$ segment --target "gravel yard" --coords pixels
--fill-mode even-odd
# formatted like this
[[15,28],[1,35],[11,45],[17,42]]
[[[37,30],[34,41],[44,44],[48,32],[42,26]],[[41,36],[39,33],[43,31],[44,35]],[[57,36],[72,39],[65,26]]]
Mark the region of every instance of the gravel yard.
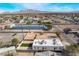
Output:
[[23,38],[26,34],[27,33],[0,33],[0,40],[4,42],[10,41],[11,39],[16,38],[19,40],[22,40]]

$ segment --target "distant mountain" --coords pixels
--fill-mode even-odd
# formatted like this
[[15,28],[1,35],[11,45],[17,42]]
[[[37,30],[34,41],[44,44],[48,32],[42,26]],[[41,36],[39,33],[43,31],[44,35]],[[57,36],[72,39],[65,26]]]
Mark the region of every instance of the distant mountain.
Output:
[[49,11],[43,11],[31,9],[27,9],[25,10],[21,10],[14,13],[47,13]]
[[0,14],[10,14],[12,12],[1,12]]
[[66,12],[56,12],[44,11],[37,10],[31,9],[26,9],[22,10],[13,12],[4,12],[0,13],[1,14],[17,14],[30,13],[79,13],[79,11]]

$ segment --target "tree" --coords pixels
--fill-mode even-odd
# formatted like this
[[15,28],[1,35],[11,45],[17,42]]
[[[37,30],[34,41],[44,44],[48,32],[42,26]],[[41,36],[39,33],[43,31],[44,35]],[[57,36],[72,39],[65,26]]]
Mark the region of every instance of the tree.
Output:
[[39,20],[38,23],[41,24],[41,20]]
[[12,19],[16,20],[18,18],[15,16],[13,16]]
[[20,41],[16,38],[13,38],[11,42],[12,42],[11,45],[17,46],[17,45],[19,42]]
[[2,47],[2,41],[0,41],[0,47]]
[[46,29],[44,30],[48,30],[52,29],[52,23],[50,22],[41,22],[41,24],[46,26],[48,28]]
[[23,19],[23,17],[24,16],[20,15],[20,19]]
[[2,20],[0,18],[0,23],[2,23]]
[[25,24],[30,25],[33,23],[30,21],[29,21]]
[[68,55],[70,55],[75,56],[78,51],[78,45],[68,45],[70,46],[66,46],[65,50],[65,54]]
[[68,32],[72,30],[70,28],[66,28],[63,30],[66,34],[70,33]]
[[44,25],[47,27],[47,31],[48,30],[52,29],[52,25],[50,23],[49,25]]

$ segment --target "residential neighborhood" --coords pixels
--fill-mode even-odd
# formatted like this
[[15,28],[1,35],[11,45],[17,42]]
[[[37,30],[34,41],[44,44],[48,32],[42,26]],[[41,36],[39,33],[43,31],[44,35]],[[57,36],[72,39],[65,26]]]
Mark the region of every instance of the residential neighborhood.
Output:
[[35,9],[25,9],[21,10],[12,12],[6,12],[0,13],[0,56],[79,56],[79,12],[67,11],[69,12],[63,12],[47,11],[43,11]]

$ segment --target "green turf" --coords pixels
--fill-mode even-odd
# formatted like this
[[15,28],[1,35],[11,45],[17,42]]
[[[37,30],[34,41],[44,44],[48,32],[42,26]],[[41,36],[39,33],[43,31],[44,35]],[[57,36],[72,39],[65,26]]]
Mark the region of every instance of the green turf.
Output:
[[28,44],[24,43],[20,46],[23,47],[31,47],[31,44]]

